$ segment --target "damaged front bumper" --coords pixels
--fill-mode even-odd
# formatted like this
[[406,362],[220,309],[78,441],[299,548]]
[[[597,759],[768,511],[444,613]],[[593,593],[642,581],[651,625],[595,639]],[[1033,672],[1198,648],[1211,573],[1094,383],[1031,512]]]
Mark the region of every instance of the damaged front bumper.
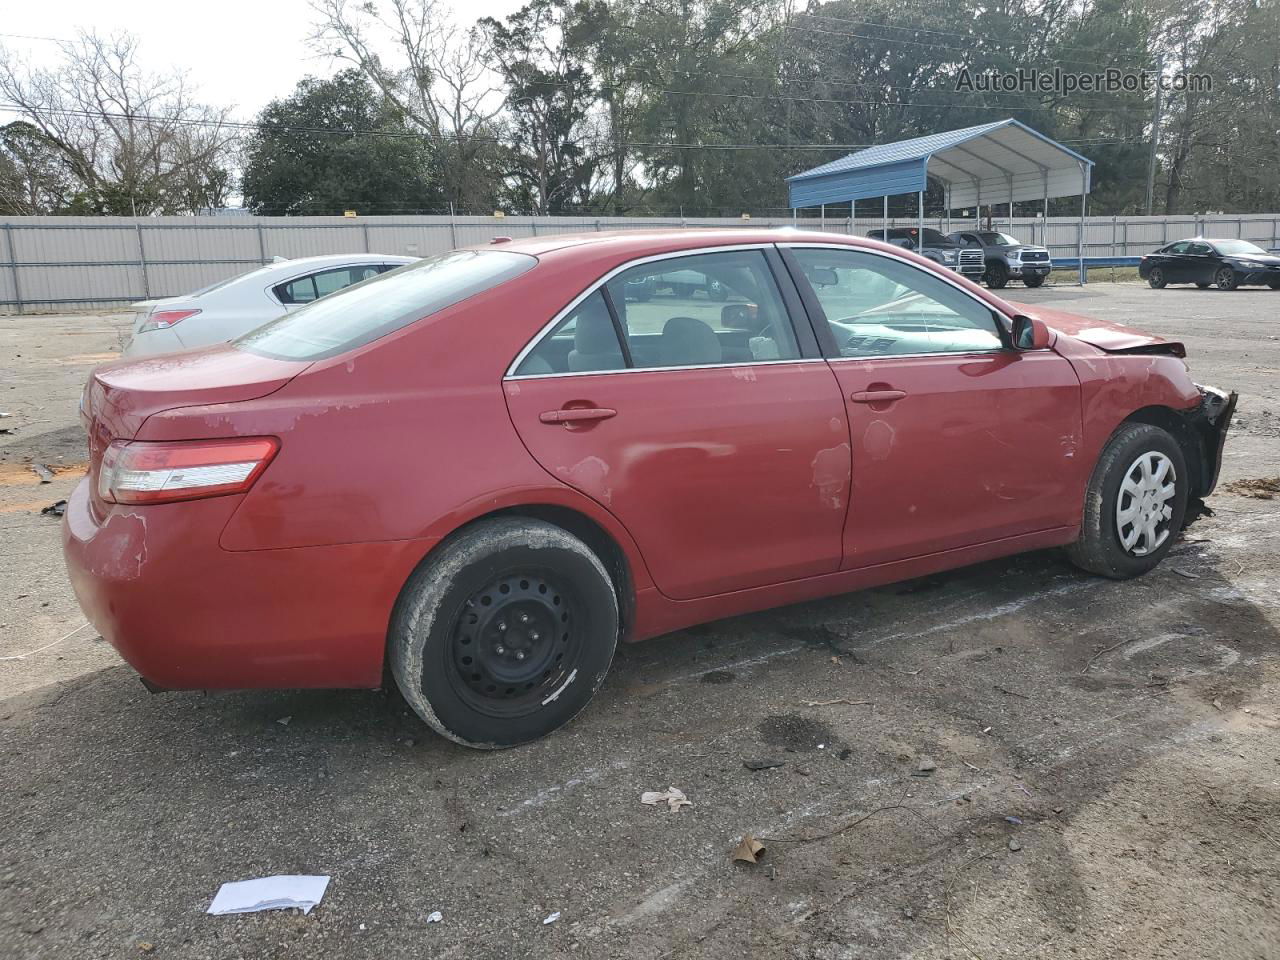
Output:
[[1199,441],[1201,457],[1200,488],[1197,493],[1200,498],[1208,497],[1216,487],[1221,467],[1222,454],[1230,424],[1237,404],[1238,396],[1234,391],[1229,393],[1215,388],[1196,384],[1202,396],[1200,407],[1189,413],[1187,418]]

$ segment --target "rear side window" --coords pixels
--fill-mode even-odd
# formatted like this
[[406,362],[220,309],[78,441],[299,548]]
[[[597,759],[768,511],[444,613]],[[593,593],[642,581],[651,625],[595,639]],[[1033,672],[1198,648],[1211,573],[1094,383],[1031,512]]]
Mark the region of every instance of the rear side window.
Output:
[[[459,250],[415,262],[400,269],[362,280],[267,324],[232,342],[248,351],[282,359],[317,360],[344,352],[372,341],[406,325],[523,274],[537,263],[534,257],[510,252]],[[375,267],[349,269],[376,273]]]
[[324,271],[298,278],[276,286],[274,292],[282,304],[305,304],[321,298],[360,281],[374,277],[386,269],[385,265],[375,264],[363,264]]
[[514,372],[518,376],[614,371],[625,368],[652,369],[794,360],[801,356],[789,317],[763,252],[752,250],[700,254],[652,261],[626,269],[586,298],[528,353]]

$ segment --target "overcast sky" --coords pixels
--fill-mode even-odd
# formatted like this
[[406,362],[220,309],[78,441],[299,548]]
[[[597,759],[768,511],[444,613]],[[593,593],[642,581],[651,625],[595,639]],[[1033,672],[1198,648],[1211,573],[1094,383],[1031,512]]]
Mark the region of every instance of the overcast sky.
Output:
[[[0,43],[38,62],[50,62],[58,53],[56,45],[45,40],[24,39],[13,34],[70,39],[81,29],[126,30],[141,38],[141,61],[149,72],[184,68],[204,101],[214,105],[235,105],[235,119],[251,119],[269,100],[288,94],[305,74],[328,76],[335,68],[327,58],[318,57],[305,44],[314,18],[306,0],[219,0],[205,7],[166,0],[59,0],[53,3],[7,1],[0,23]],[[523,5],[524,0],[443,0],[460,22],[470,23],[483,16],[505,17]]]

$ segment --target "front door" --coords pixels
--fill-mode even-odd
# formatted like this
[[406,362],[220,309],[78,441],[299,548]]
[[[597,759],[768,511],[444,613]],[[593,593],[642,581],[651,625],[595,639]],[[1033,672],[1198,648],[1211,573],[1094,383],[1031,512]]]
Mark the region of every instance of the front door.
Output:
[[901,260],[869,252],[798,246],[790,250],[796,270],[805,280],[849,414],[852,452],[852,491],[844,541],[844,567],[856,568],[940,552],[1070,524],[1077,517],[1089,467],[1078,462],[1082,431],[1079,383],[1068,361],[1050,350],[1020,351],[1007,347],[992,310],[978,298],[934,274]]
[[585,493],[614,514],[633,536],[660,591],[673,598],[689,599],[837,571],[840,564],[850,465],[847,422],[837,382],[804,329],[797,333],[764,250],[747,249],[649,261],[628,269],[580,300],[520,360],[504,384],[512,419],[528,450],[551,475]]

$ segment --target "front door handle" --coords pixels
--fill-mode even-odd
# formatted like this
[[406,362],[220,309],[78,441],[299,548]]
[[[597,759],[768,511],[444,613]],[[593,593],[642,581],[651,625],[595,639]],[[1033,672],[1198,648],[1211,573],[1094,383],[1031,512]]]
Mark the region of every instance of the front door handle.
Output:
[[543,412],[538,416],[541,422],[547,424],[568,424],[603,420],[616,416],[617,411],[611,408],[595,407],[582,407],[580,408],[563,408],[556,410]]
[[903,398],[907,395],[905,391],[893,389],[880,389],[854,392],[850,397],[851,401],[858,403],[869,403],[892,402]]

